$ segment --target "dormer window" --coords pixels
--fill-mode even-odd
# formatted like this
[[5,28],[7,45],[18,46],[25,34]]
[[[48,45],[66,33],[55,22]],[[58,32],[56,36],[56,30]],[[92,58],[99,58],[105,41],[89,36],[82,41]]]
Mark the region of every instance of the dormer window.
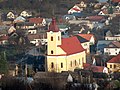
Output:
[[53,36],[51,36],[51,41],[53,41]]

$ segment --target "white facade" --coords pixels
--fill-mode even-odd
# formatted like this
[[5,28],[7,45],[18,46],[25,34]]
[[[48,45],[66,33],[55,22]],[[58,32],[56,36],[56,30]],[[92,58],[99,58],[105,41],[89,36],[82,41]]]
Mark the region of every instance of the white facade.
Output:
[[75,6],[71,8],[68,12],[68,14],[79,13],[84,10],[82,9],[76,5]]
[[116,41],[120,41],[120,36],[115,36],[111,37],[107,36],[106,35],[105,40],[111,40]]
[[104,48],[104,54],[111,55],[118,55],[120,52],[120,48]]
[[31,14],[30,14],[26,11],[22,11],[20,15],[24,17],[29,17],[33,15]]
[[100,15],[107,15],[102,11],[101,11],[97,14]]
[[13,12],[9,12],[7,15],[7,18],[11,19],[15,19],[15,16]]

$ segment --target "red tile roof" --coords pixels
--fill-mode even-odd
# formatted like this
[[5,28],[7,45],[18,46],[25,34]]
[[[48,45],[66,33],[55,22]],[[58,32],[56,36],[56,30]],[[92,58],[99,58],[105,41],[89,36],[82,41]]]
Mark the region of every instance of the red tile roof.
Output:
[[72,10],[78,11],[82,11],[81,10],[76,8],[72,8]]
[[109,60],[107,63],[120,63],[120,54],[118,54],[118,55]]
[[59,46],[66,52],[67,56],[68,55],[79,53],[83,51],[84,51],[84,49],[81,44],[77,38],[77,37],[74,36],[72,37],[62,39],[62,45]]
[[100,21],[104,19],[106,19],[102,16],[91,16],[87,17],[89,20],[94,21]]
[[93,66],[90,64],[84,63],[86,64],[83,64],[84,69],[87,70],[92,70],[94,72],[103,72],[104,68],[103,66]]
[[84,38],[89,41],[90,41],[91,37],[93,36],[94,38],[93,34],[77,34],[80,36]]
[[51,31],[55,32],[59,32],[60,31],[56,23],[55,17],[54,19],[53,17],[51,24],[50,24],[48,32]]
[[0,39],[0,41],[7,40],[8,40],[9,37],[7,36],[1,36]]
[[42,23],[43,19],[44,18],[31,18],[30,17],[29,22],[37,24],[38,23]]
[[120,0],[112,0],[112,2],[120,2]]

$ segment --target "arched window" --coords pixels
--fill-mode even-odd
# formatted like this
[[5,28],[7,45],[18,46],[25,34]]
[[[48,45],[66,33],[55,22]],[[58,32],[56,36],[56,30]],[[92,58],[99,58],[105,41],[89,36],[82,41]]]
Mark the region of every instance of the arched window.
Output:
[[60,38],[58,35],[58,40],[59,42]]
[[77,61],[75,59],[75,67],[77,65]]
[[54,68],[54,63],[52,61],[51,66],[51,68]]
[[51,36],[51,41],[53,41],[53,36]]
[[63,63],[61,63],[61,68],[63,68]]
[[72,68],[72,60],[70,64],[71,66]]
[[53,50],[51,50],[51,54],[53,54]]
[[112,65],[110,65],[110,68],[112,68]]

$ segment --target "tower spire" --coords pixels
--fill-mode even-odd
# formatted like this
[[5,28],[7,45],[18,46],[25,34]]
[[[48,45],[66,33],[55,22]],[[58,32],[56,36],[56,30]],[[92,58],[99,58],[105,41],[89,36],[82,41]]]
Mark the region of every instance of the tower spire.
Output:
[[56,22],[55,18],[52,18],[52,21],[49,27],[48,31],[59,32],[59,29],[56,23]]

